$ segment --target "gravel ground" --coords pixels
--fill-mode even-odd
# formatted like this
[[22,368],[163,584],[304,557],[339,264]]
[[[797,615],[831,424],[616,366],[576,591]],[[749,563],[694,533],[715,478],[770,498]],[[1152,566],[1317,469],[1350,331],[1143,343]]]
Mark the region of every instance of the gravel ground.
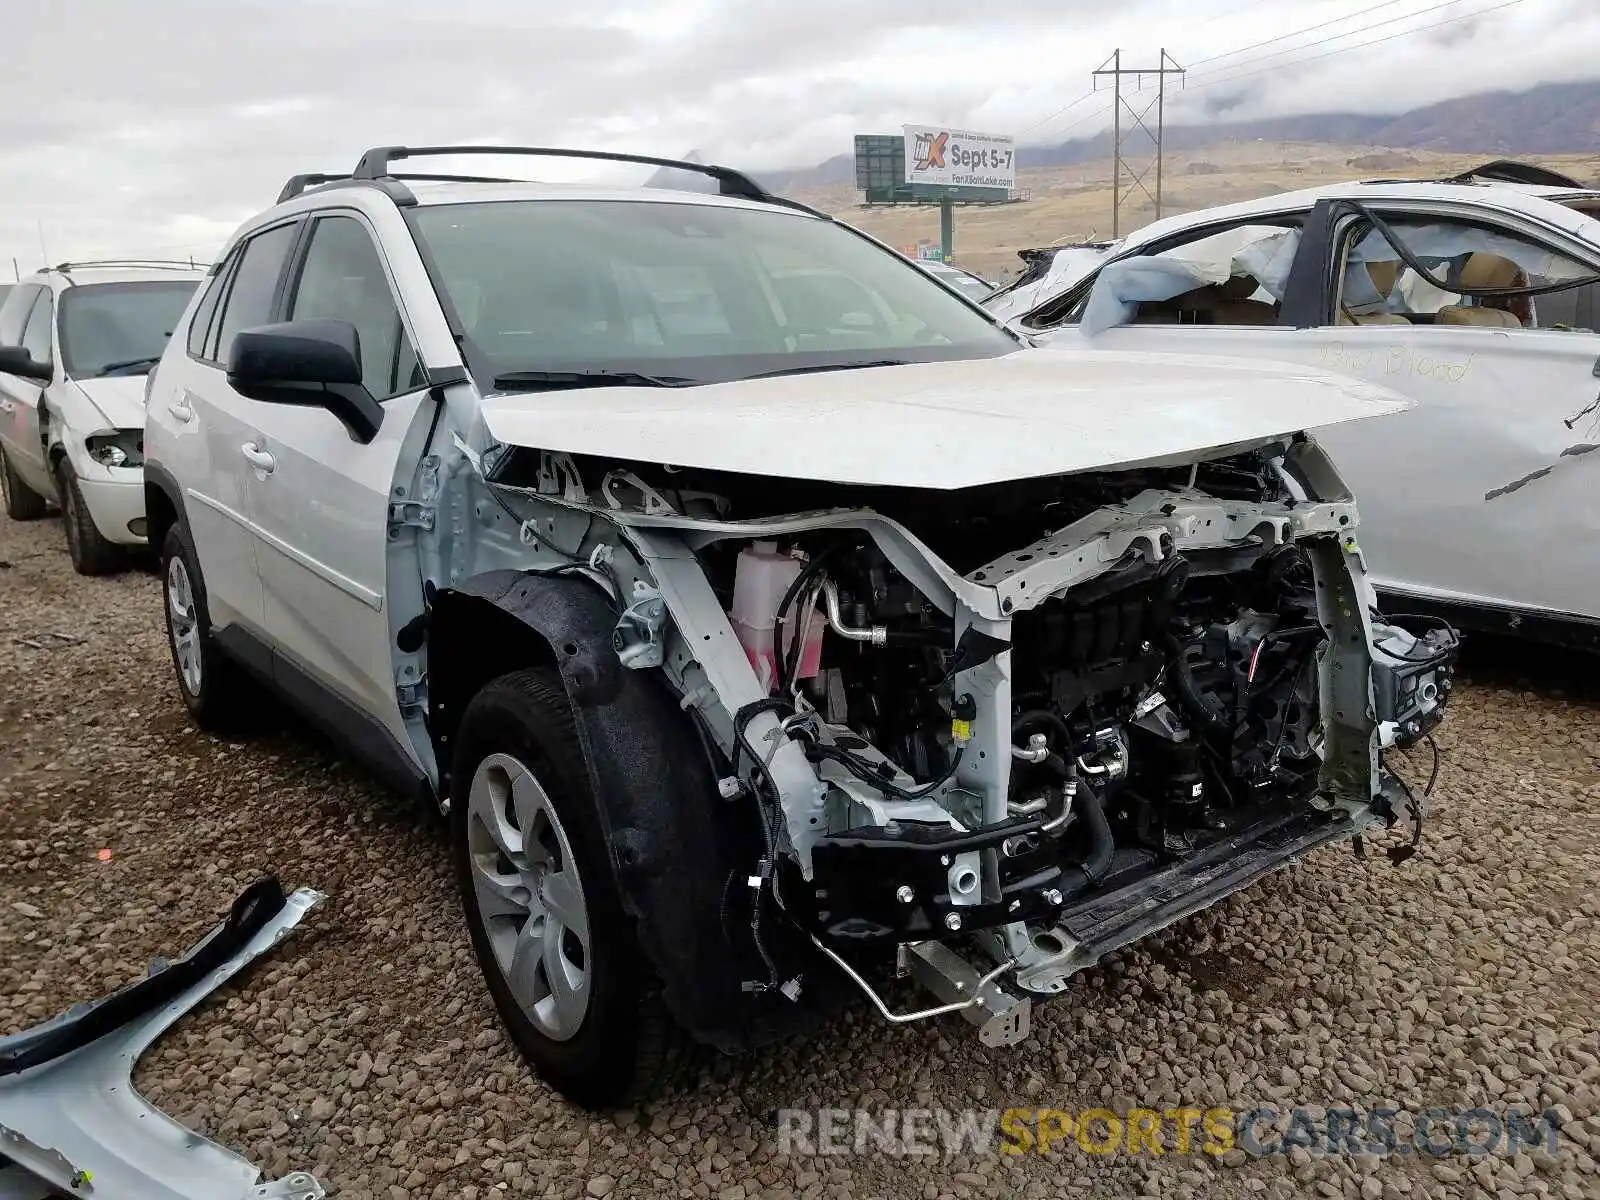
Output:
[[[183,949],[263,870],[331,895],[275,953],[169,1034],[141,1063],[139,1087],[171,1113],[278,1173],[308,1165],[345,1197],[634,1196],[1256,1196],[1600,1196],[1600,941],[1595,880],[1600,874],[1600,702],[1573,679],[1517,683],[1515,670],[1479,673],[1462,690],[1440,741],[1445,756],[1424,854],[1402,867],[1330,849],[1090,973],[1061,1001],[1036,1011],[1034,1039],[1008,1051],[983,1049],[957,1019],[896,1030],[857,1010],[822,1037],[716,1067],[710,1079],[645,1111],[598,1119],[565,1105],[522,1066],[501,1033],[471,956],[439,832],[292,723],[243,743],[222,743],[192,729],[176,698],[159,618],[159,585],[146,571],[91,581],[72,575],[55,519],[26,526],[0,521],[0,1031],[10,1032],[135,976],[153,953]],[[930,1158],[779,1155],[772,1113],[781,1107],[1081,1108],[1261,1103],[1402,1107],[1555,1105],[1567,1123],[1556,1153],[1504,1159],[1210,1159],[1202,1155],[972,1154]],[[52,632],[80,639],[38,648],[18,643]]]

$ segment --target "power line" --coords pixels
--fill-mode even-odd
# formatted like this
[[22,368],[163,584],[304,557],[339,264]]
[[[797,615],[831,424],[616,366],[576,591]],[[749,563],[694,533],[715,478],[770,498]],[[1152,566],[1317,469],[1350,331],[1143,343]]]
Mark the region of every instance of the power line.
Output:
[[[1186,90],[1201,89],[1253,77],[1346,52],[1380,44],[1513,6],[1522,0],[1508,0],[1498,5],[1372,39],[1319,54],[1254,70],[1243,70],[1256,64],[1365,33],[1377,28],[1418,17],[1463,2],[1459,0],[1445,0],[1439,4],[1394,18],[1373,23],[1270,54],[1254,56],[1201,74],[1200,81],[1187,86]],[[1400,0],[1388,0],[1384,3],[1288,34],[1199,60],[1197,64],[1235,57],[1247,50],[1272,44],[1387,7]],[[1064,135],[1112,111],[1113,105],[1107,105],[1082,115],[1050,136],[1064,139]],[[1024,135],[1055,119],[1093,96],[1092,90],[1023,130]]]
[[1295,67],[1342,53],[1400,39],[1418,33],[1482,16],[1522,3],[1524,0],[1504,0],[1500,4],[1391,34],[1354,45],[1342,47],[1316,55],[1251,71],[1207,79],[1195,85],[1194,90],[1230,83],[1290,67]]
[[1212,24],[1217,21],[1233,17],[1258,8],[1267,7],[1266,3],[1257,2],[1244,5],[1215,15],[1197,23],[1192,27],[1197,29]]
[[1270,45],[1351,20],[1402,2],[1404,0],[1384,0],[1384,2],[1362,9],[1298,30],[1209,57],[1197,60],[1191,67],[1196,67],[1225,58],[1233,57],[1251,50]]
[[1263,55],[1254,56],[1241,62],[1217,68],[1203,74],[1202,78],[1214,77],[1219,72],[1227,73],[1248,66],[1293,54],[1364,33],[1390,25],[1414,19],[1464,2],[1464,0],[1442,0],[1442,2],[1402,15],[1355,28],[1355,29]]
[[1018,137],[1025,135],[1033,130],[1054,120],[1076,106],[1091,98],[1095,93],[1091,90],[1064,105],[1047,116],[1026,127],[1017,134]]
[[[1384,2],[1309,27],[1198,60],[1197,65],[1237,56],[1250,50],[1299,36],[1391,6],[1402,0],[1384,0]],[[1074,99],[1044,118],[1024,128],[1017,136],[1021,137],[1051,122],[1090,98],[1096,93],[1092,90]],[[1058,131],[1053,136],[1060,136],[1097,116],[1110,112],[1112,105],[1090,113]],[[1291,48],[1301,49],[1346,36],[1354,36],[1378,25],[1361,27],[1319,42],[1308,43],[1305,47]],[[1223,17],[1236,15],[1262,5],[1251,4],[1211,18],[1200,25],[1208,24]],[[1286,53],[1291,51],[1284,51],[1277,54],[1249,59],[1220,69],[1231,70]],[[1448,3],[1458,3],[1462,0],[1448,0]]]

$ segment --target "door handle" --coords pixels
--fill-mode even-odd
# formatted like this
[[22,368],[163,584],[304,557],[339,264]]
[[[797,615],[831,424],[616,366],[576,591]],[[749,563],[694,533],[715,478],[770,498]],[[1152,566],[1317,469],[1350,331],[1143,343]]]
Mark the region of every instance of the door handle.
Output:
[[189,423],[195,419],[195,412],[188,402],[187,397],[167,403],[167,410],[170,415],[181,423]]
[[240,450],[245,459],[257,470],[269,475],[275,467],[275,460],[271,454],[264,451],[256,444],[247,442],[241,445]]

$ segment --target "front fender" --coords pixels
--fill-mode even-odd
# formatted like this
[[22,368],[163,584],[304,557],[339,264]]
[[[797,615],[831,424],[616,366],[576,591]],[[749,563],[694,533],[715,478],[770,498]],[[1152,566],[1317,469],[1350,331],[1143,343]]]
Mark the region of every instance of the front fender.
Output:
[[[658,671],[625,669],[611,647],[617,617],[609,597],[592,582],[577,576],[541,576],[505,569],[486,573],[435,595],[427,637],[430,725],[441,770],[449,769],[458,719],[475,692],[495,676],[543,662],[558,668],[570,702],[624,909],[636,921],[639,944],[660,979],[669,1011],[695,1039],[728,1050],[770,1041],[810,1024],[815,1006],[743,989],[744,980],[766,981],[768,975],[750,937],[747,877],[758,872],[763,850],[753,799],[722,800],[701,734]],[[762,942],[789,979],[810,956],[788,926],[774,915],[763,921]]]

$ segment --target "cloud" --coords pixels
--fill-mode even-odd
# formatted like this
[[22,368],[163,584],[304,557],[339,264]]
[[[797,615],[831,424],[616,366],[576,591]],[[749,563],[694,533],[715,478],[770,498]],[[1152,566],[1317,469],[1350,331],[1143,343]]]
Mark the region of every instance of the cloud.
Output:
[[[1529,0],[1436,30],[1391,36],[1503,1],[1465,0],[1428,15],[1437,0],[1256,2],[1233,0],[1008,0],[1001,5],[955,0],[635,0],[560,7],[545,0],[140,0],[7,0],[7,69],[0,77],[0,255],[35,265],[42,221],[51,256],[212,254],[236,223],[270,203],[285,178],[300,171],[349,169],[363,148],[376,144],[502,141],[611,148],[670,155],[690,150],[758,172],[846,153],[856,131],[894,131],[905,121],[945,121],[1022,133],[1035,142],[1093,133],[1109,122],[1106,96],[1087,97],[1091,71],[1117,45],[1134,61],[1154,61],[1161,48],[1195,69],[1168,106],[1168,120],[1200,119],[1224,107],[1231,118],[1326,109],[1393,111],[1471,91],[1587,76],[1600,60],[1600,8],[1590,0]],[[1361,29],[1398,14],[1406,19],[1363,34]],[[1326,22],[1326,28],[1243,50]]]

